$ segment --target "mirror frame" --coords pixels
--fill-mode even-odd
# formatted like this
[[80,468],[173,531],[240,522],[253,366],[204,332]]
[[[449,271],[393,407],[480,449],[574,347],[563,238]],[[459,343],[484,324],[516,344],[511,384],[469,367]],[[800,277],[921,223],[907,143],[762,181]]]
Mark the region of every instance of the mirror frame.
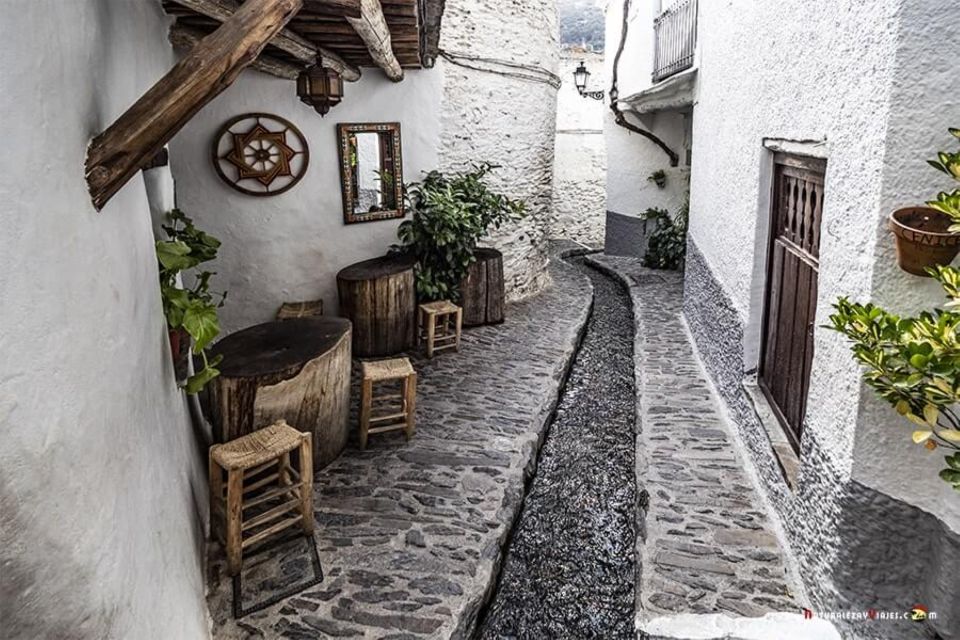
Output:
[[[406,212],[403,194],[403,165],[400,125],[399,121],[390,123],[341,123],[337,125],[344,224],[350,224],[405,217]],[[353,173],[349,165],[349,133],[388,133],[391,137],[394,154],[394,185],[396,208],[391,210],[354,213],[353,184]]]

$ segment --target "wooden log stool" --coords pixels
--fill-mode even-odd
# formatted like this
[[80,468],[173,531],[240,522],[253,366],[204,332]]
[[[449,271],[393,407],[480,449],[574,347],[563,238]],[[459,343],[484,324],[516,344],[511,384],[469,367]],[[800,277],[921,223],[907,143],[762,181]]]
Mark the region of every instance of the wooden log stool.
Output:
[[[415,427],[416,382],[417,375],[410,362],[406,357],[386,360],[362,362],[361,366],[362,374],[362,383],[360,413],[360,449],[366,449],[369,434],[403,430],[408,441],[414,435]],[[382,387],[391,383],[399,383],[399,393],[391,393],[374,395],[374,385]]]
[[421,344],[426,342],[426,356],[432,358],[435,352],[452,348],[459,351],[463,316],[462,308],[448,301],[444,300],[419,305],[418,337]]
[[[313,532],[312,491],[313,487],[312,436],[309,432],[301,433],[282,420],[272,425],[226,443],[213,445],[209,451],[209,478],[211,505],[211,529],[226,549],[228,573],[235,576],[241,570],[244,550],[290,527],[299,525],[307,536]],[[291,466],[291,454],[298,451],[298,469]]]
[[365,261],[346,267],[338,273],[337,280],[340,314],[353,322],[353,355],[360,358],[394,356],[415,346],[416,302],[414,267],[417,261],[413,257],[401,255],[391,255]]

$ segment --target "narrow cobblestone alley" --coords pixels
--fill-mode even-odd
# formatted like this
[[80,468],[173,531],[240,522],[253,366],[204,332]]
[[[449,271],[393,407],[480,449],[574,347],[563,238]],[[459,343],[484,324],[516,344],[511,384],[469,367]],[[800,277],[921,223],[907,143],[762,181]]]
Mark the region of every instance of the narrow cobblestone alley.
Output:
[[480,638],[602,638],[606,640],[634,637],[635,527],[636,502],[634,434],[635,402],[633,349],[634,333],[629,294],[619,283],[575,260],[594,285],[594,310],[556,414],[540,454],[539,463],[507,553],[497,591],[480,632]]

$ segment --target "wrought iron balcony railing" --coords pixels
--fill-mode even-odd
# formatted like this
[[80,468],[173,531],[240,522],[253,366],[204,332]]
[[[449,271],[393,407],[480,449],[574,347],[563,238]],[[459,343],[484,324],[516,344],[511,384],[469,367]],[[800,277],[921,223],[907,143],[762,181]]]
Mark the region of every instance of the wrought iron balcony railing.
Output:
[[671,6],[654,20],[654,40],[655,44],[653,82],[661,81],[693,66],[696,46],[697,22],[697,0],[681,0]]

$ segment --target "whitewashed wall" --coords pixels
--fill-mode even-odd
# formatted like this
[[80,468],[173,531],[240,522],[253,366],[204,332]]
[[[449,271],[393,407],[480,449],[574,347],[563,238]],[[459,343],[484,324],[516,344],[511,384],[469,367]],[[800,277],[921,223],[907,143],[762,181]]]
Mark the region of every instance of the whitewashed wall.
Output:
[[480,161],[489,161],[502,166],[491,178],[491,184],[511,196],[527,201],[530,213],[524,221],[504,227],[483,243],[503,251],[507,294],[511,299],[534,293],[545,285],[547,218],[552,208],[553,174],[557,89],[549,83],[520,78],[516,74],[540,76],[557,73],[559,29],[555,0],[488,0],[481,3],[470,0],[446,0],[440,48],[454,55],[463,54],[532,67],[540,71],[527,71],[497,63],[469,61],[465,64],[501,72],[482,71],[448,63],[444,65],[444,98],[440,147],[441,166],[446,169],[459,169]]
[[[627,117],[632,123],[657,135],[681,158],[678,166],[672,167],[668,156],[651,141],[616,124],[613,113],[608,109],[604,116],[604,132],[607,156],[607,209],[612,213],[608,223],[615,234],[618,226],[634,227],[637,223],[628,222],[639,218],[648,208],[662,208],[674,213],[686,202],[689,185],[689,168],[685,150],[691,146],[689,116],[675,111],[664,111],[643,115],[628,113]],[[656,3],[634,3],[629,17],[627,38],[618,71],[619,94],[622,99],[650,87],[653,68],[653,20],[657,14]],[[617,46],[621,40],[623,0],[610,0],[605,3],[607,53],[606,58],[606,75],[610,76]],[[662,189],[647,178],[660,169],[667,175],[667,185]],[[624,248],[629,255],[643,255],[645,247]]]
[[577,90],[573,78],[574,71],[582,59],[591,73],[587,90],[608,92],[609,86],[601,54],[563,50],[561,54],[560,74],[563,84],[558,92],[558,98],[554,171],[553,206],[547,221],[547,234],[553,238],[567,238],[593,245],[603,245],[606,213],[606,146],[603,134],[604,116],[608,109],[608,101],[582,97]]
[[137,174],[99,214],[91,206],[84,179],[84,161],[88,140],[116,118],[171,66],[173,58],[165,39],[166,21],[157,2],[98,0],[11,0],[0,4],[0,112],[11,126],[4,134],[8,151],[0,160],[0,214],[5,232],[0,236],[0,619],[4,638],[178,638],[186,640],[208,637],[202,557],[206,503],[205,461],[191,431],[184,399],[174,380],[161,305],[149,206],[143,178]]
[[[437,168],[442,90],[442,69],[407,71],[405,81],[393,84],[377,69],[365,69],[361,81],[345,84],[345,99],[323,118],[296,97],[295,83],[248,69],[237,81],[196,116],[171,145],[172,168],[176,179],[179,205],[203,228],[224,242],[216,265],[217,283],[229,292],[226,306],[221,310],[225,333],[272,319],[283,301],[324,299],[326,314],[335,315],[338,311],[335,273],[352,263],[383,255],[396,240],[396,229],[402,220],[396,219],[346,225],[343,220],[336,123],[401,122],[404,181],[420,180],[424,172]],[[260,111],[278,115],[291,121],[302,132],[310,147],[310,164],[302,181],[285,193],[270,197],[251,197],[234,190],[218,178],[210,160],[210,144],[223,123],[236,115]]]

